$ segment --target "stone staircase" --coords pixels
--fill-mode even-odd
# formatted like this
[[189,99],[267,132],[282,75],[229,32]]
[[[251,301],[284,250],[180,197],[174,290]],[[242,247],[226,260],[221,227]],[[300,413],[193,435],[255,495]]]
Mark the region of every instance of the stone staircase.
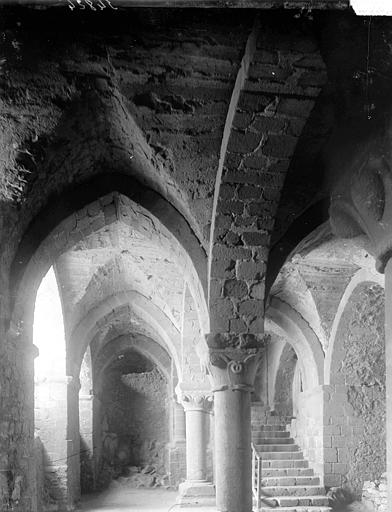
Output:
[[299,446],[295,444],[285,426],[291,420],[272,416],[268,414],[261,414],[259,409],[254,412],[252,407],[252,441],[261,457],[261,494],[259,507],[255,509],[264,512],[275,510],[279,512],[329,512],[333,509],[329,505],[329,501],[324,487],[320,485],[320,479],[314,473],[305,459]]

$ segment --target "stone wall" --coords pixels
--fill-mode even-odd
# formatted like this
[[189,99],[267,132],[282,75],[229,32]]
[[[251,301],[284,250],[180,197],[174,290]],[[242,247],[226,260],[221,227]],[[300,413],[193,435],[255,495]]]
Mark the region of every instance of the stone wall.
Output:
[[126,472],[128,467],[133,466],[144,467],[148,465],[154,467],[157,473],[162,476],[166,475],[168,471],[166,456],[166,446],[169,440],[169,421],[167,409],[167,383],[161,372],[156,367],[149,371],[123,374],[117,371],[107,372],[104,378],[102,389],[102,408],[101,413],[103,453],[102,452],[103,470],[100,479],[107,482],[110,477],[116,477]]
[[315,471],[319,475],[323,478],[324,470],[324,446],[323,442],[324,422],[324,390],[322,385],[315,388],[300,393],[297,400],[298,408],[298,414],[296,418],[292,419],[289,428],[291,435],[302,449],[304,453],[304,457],[309,461],[310,465]]
[[186,479],[186,443],[184,439],[184,442],[178,442],[173,446],[168,448],[168,452],[167,456],[169,472],[170,476],[169,481],[170,485],[176,488],[178,487],[178,485]]
[[329,396],[325,413],[331,454],[330,467],[326,469],[335,475],[333,485],[342,485],[355,497],[360,497],[365,480],[378,480],[386,468],[385,407],[384,305],[384,291],[380,286],[373,283],[362,283],[353,293],[342,316],[335,341],[335,355],[331,371],[331,385],[328,390]]
[[293,415],[293,398],[292,394],[293,388],[293,381],[295,369],[297,361],[297,356],[291,345],[287,343],[284,348],[280,358],[279,367],[276,378],[274,404],[275,402],[275,410],[278,415],[284,417],[289,417]]
[[40,511],[44,509],[45,497],[45,482],[44,463],[44,459],[43,448],[42,443],[39,437],[35,437],[34,442],[34,452],[35,470],[36,468],[35,477],[35,482],[36,510]]

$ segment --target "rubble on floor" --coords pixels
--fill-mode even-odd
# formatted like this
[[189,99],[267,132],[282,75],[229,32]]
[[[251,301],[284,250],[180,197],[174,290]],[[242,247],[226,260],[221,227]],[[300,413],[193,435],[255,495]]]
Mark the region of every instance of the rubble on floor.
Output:
[[123,475],[112,481],[111,487],[122,487],[139,488],[144,487],[149,488],[162,487],[168,489],[169,487],[169,476],[160,473],[154,465],[147,465],[143,467],[131,466],[127,468],[126,475]]
[[387,484],[386,473],[383,473],[379,480],[372,481],[368,481],[364,482],[362,494],[362,501],[369,511],[370,512],[387,512]]

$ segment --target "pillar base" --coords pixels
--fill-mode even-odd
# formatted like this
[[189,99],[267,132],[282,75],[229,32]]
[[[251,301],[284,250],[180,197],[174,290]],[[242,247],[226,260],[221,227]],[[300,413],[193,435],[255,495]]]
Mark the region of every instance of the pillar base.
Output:
[[182,482],[179,486],[179,495],[177,498],[176,503],[181,506],[195,505],[214,506],[216,502],[215,493],[215,486],[210,482],[202,480],[198,481],[188,481]]

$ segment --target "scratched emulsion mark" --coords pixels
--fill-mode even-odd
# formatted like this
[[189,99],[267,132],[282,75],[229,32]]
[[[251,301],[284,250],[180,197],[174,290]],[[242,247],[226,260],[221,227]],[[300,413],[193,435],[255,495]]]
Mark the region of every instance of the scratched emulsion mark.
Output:
[[73,11],[74,9],[79,10],[84,10],[89,8],[94,11],[100,10],[102,11],[107,8],[114,10],[118,10],[118,8],[113,5],[110,0],[66,0],[68,7]]

